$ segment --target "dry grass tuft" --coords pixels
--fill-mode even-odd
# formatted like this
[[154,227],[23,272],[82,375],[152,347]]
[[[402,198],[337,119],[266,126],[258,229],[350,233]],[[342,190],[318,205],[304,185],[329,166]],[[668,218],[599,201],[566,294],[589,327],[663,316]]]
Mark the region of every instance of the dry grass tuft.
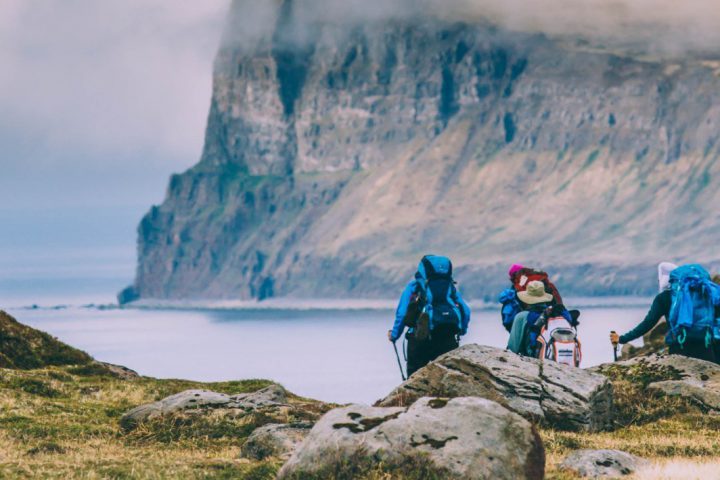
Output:
[[204,388],[232,394],[254,391],[267,386],[270,382],[259,380],[205,384],[180,380],[160,380],[145,378],[128,381],[84,371],[80,372],[74,367],[51,367],[37,370],[0,370],[0,469],[2,478],[55,478],[64,480],[114,478],[161,479],[172,478],[245,478],[257,480],[273,479],[280,465],[277,461],[253,462],[239,458],[240,447],[251,428],[228,428],[212,415],[205,423],[199,422],[190,432],[180,429],[181,434],[172,434],[170,429],[164,426],[165,438],[149,435],[141,440],[121,433],[118,422],[123,413],[140,404],[154,401],[189,388]]

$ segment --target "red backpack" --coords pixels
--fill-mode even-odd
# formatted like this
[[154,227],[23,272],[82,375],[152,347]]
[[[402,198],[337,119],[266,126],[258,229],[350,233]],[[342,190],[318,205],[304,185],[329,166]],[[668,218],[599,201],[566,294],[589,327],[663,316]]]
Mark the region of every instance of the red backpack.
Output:
[[516,291],[517,292],[525,291],[529,283],[533,281],[541,281],[545,286],[546,292],[552,294],[556,304],[563,304],[562,299],[555,285],[551,282],[547,273],[543,271],[530,268],[524,268],[514,273],[513,278],[513,284]]

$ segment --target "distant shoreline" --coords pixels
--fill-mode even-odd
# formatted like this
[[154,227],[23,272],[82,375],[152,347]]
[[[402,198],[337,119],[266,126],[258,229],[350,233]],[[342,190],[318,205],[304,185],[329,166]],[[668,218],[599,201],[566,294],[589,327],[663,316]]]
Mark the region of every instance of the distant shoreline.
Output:
[[[168,310],[394,310],[397,305],[397,300],[391,299],[308,299],[279,298],[260,301],[218,300],[142,300],[125,305],[118,308],[137,309]],[[626,296],[613,296],[611,297],[585,297],[569,298],[566,306],[570,308],[621,308],[650,306],[652,297]],[[471,301],[470,305],[473,309],[482,310],[492,310],[498,308],[499,304],[493,302]]]
[[[105,310],[125,309],[134,310],[201,311],[223,311],[284,310],[309,311],[358,310],[393,311],[397,305],[397,300],[391,299],[311,299],[278,298],[261,301],[244,300],[163,300],[151,299],[141,300],[124,305],[112,304],[84,304],[80,305],[68,304],[35,304],[5,307],[9,310],[64,310],[74,308]],[[625,308],[648,307],[652,301],[652,297],[632,296],[609,296],[607,297],[571,297],[567,299],[566,306],[571,309],[612,308]],[[500,305],[493,302],[469,301],[471,308],[475,310],[496,310]]]

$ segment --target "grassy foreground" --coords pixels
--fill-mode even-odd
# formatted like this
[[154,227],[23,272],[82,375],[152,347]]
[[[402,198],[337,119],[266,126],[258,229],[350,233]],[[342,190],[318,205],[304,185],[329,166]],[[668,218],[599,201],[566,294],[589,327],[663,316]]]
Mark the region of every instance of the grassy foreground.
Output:
[[27,371],[0,369],[0,478],[52,478],[75,479],[126,478],[154,479],[165,478],[223,478],[272,479],[279,466],[278,462],[252,462],[239,458],[240,444],[259,418],[246,418],[237,422],[209,421],[174,426],[171,434],[159,425],[152,425],[126,434],[121,430],[117,422],[123,413],[138,405],[154,401],[190,388],[205,388],[220,392],[235,393],[254,391],[267,386],[271,382],[256,380],[207,384],[186,381],[143,378],[127,381],[104,375],[97,375],[83,367],[50,367]]
[[[128,433],[122,431],[117,422],[123,413],[140,404],[151,402],[190,388],[205,388],[227,393],[250,392],[267,386],[270,382],[259,380],[205,384],[187,381],[144,378],[121,380],[89,367],[58,366],[32,370],[0,369],[0,478],[52,478],[75,479],[126,478],[150,479],[179,478],[242,478],[257,480],[273,478],[280,466],[280,461],[257,462],[239,458],[240,446],[252,429],[267,421],[263,418],[247,417],[232,421],[205,416],[195,421],[150,424]],[[645,394],[635,382],[617,383],[619,420],[630,424],[613,432],[586,434],[541,430],[548,456],[547,477],[553,479],[569,479],[574,477],[558,470],[556,464],[570,451],[580,448],[611,448],[624,450],[653,460],[654,466],[638,478],[678,478],[678,471],[683,478],[714,478],[706,475],[717,470],[720,451],[720,416],[702,414],[676,400],[639,398]],[[390,479],[399,477],[378,471],[367,478]],[[302,403],[304,399],[294,398],[293,402]]]
[[[288,405],[275,410],[239,413],[216,410],[209,412],[187,412],[145,423],[131,431],[124,431],[118,423],[122,415],[136,406],[156,401],[188,389],[205,389],[231,394],[256,391],[271,384],[267,380],[250,380],[207,384],[181,380],[161,380],[143,377],[128,379],[117,378],[106,365],[96,362],[87,354],[64,344],[44,333],[18,323],[0,310],[0,479],[11,478],[111,479],[228,478],[262,480],[274,478],[281,465],[279,460],[253,461],[240,458],[240,448],[251,431],[264,424],[314,420],[332,406],[290,395]],[[720,470],[720,415],[701,411],[692,401],[676,397],[665,397],[647,388],[651,382],[678,379],[680,374],[671,367],[650,366],[641,363],[631,367],[614,364],[602,370],[613,381],[616,428],[613,432],[589,433],[562,432],[540,428],[547,455],[546,474],[549,479],[563,480],[576,478],[556,466],[571,451],[583,448],[623,450],[651,460],[651,465],[634,477],[645,479],[716,479]],[[439,480],[420,461],[389,471],[382,465],[366,470],[360,478],[367,480]],[[351,464],[362,459],[347,459]]]
[[651,465],[631,478],[644,479],[702,479],[717,478],[720,470],[720,415],[701,411],[693,402],[682,398],[665,396],[648,390],[647,386],[652,382],[679,378],[678,372],[671,368],[657,368],[639,364],[631,367],[611,366],[603,371],[613,382],[616,429],[610,432],[590,433],[561,432],[548,429],[540,430],[546,450],[547,460],[547,478],[562,480],[575,478],[574,476],[558,470],[557,465],[571,451],[579,449],[617,449],[651,460]]

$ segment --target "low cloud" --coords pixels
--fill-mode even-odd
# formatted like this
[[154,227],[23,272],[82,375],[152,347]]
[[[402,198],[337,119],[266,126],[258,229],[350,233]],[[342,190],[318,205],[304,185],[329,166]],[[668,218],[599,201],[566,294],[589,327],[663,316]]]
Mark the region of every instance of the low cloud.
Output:
[[[225,0],[0,0],[0,136],[6,141],[3,164],[25,161],[22,157],[42,149],[52,152],[63,152],[62,158],[95,156],[97,162],[111,155],[148,153],[148,160],[199,154],[211,90],[211,67],[229,2]],[[52,161],[53,154],[33,157],[35,162]],[[6,144],[14,138],[16,145]]]
[[455,22],[489,22],[511,30],[562,36],[576,36],[592,41],[622,45],[634,44],[653,53],[674,55],[689,51],[717,51],[720,47],[720,5],[717,0],[462,0],[294,0],[297,10],[306,20],[342,23],[355,23],[390,19],[412,19],[436,17]]
[[[200,156],[211,92],[212,64],[231,3],[235,6],[232,28],[226,30],[225,38],[252,50],[254,40],[274,33],[280,0],[0,0],[0,167],[0,204],[33,193],[33,199],[56,199],[63,194],[80,198],[74,185],[91,185],[94,179],[115,184],[115,189],[141,201],[150,194],[138,195],[129,188],[150,188],[154,199],[161,195],[168,174],[191,166]],[[716,0],[472,0],[293,0],[294,10],[311,24],[318,22],[354,24],[394,19],[420,21],[434,16],[453,22],[492,22],[507,29],[548,34],[578,36],[609,45],[637,43],[653,52],[681,55],[690,50],[720,51],[720,9]],[[119,178],[134,182],[131,187],[121,184]],[[146,178],[149,171],[155,171],[152,182]]]

